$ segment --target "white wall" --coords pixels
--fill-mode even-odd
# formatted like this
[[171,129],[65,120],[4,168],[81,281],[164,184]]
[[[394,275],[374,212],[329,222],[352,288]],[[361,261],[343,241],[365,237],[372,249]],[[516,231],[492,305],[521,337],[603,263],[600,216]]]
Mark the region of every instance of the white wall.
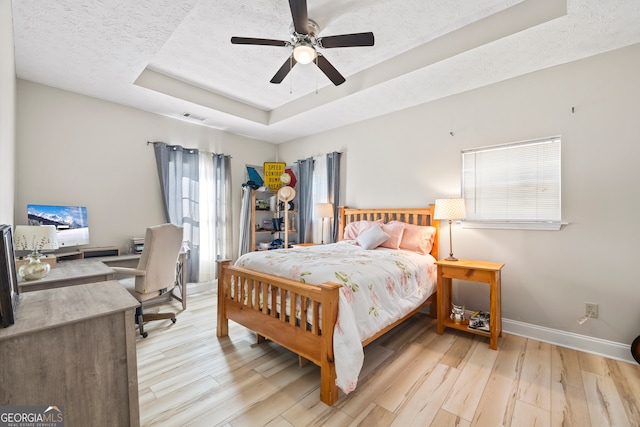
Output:
[[13,224],[14,198],[14,188],[15,184],[14,173],[15,148],[16,84],[13,30],[11,0],[0,0],[0,125],[0,224]]
[[234,256],[237,252],[238,219],[245,164],[258,164],[275,159],[276,149],[274,145],[162,116],[18,79],[17,90],[17,143],[15,224],[26,224],[26,204],[31,203],[88,206],[91,246],[117,246],[126,251],[131,237],[143,236],[147,226],[165,222],[153,147],[146,141],[160,141],[232,156],[233,201],[239,201],[234,207]]
[[[640,169],[636,166],[640,155],[640,83],[640,44],[620,50],[524,76],[364,122],[280,145],[279,158],[288,162],[335,150],[344,152],[342,176],[344,181],[343,204],[354,207],[397,206],[425,206],[439,197],[460,196],[460,150],[556,135],[562,135],[562,216],[569,224],[559,232],[536,231],[462,229],[458,224],[453,231],[454,252],[458,257],[503,262],[503,315],[506,319],[620,343],[629,343],[640,333],[639,282],[635,268],[640,252],[637,241],[640,231],[638,219]],[[462,283],[457,289],[457,302],[469,308],[488,309],[486,285]],[[584,302],[599,303],[599,320],[590,320],[581,326],[575,320],[584,314]],[[441,252],[449,254],[448,229],[445,223],[442,230]]]

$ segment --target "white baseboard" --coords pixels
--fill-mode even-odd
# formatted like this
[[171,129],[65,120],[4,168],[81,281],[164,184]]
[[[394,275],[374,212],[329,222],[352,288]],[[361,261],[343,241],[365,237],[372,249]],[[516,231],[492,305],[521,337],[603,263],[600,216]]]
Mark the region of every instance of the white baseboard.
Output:
[[573,349],[635,364],[636,363],[631,354],[630,345],[577,334],[549,328],[530,324],[503,318],[503,331],[512,334]]

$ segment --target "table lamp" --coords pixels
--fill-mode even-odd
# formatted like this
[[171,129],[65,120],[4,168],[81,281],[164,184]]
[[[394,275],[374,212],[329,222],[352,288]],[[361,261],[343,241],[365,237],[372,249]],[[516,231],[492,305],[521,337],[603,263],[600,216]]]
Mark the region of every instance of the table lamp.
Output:
[[321,244],[324,244],[324,222],[325,218],[333,218],[334,216],[333,205],[330,203],[319,203],[314,205],[314,216],[317,218],[321,218],[322,223],[321,234]]
[[449,261],[457,261],[458,259],[453,256],[452,245],[452,221],[466,218],[466,213],[464,199],[460,198],[454,198],[450,199],[436,199],[435,204],[434,219],[438,220],[447,219],[449,224],[450,246],[450,255],[445,259]]
[[45,256],[39,252],[42,250],[58,249],[56,227],[52,225],[44,225],[42,226],[15,226],[15,233],[14,242],[16,250],[29,250],[32,252],[27,256],[29,263],[20,266],[18,274],[25,280],[34,280],[46,277],[50,270],[50,265],[45,262],[41,262],[40,259]]

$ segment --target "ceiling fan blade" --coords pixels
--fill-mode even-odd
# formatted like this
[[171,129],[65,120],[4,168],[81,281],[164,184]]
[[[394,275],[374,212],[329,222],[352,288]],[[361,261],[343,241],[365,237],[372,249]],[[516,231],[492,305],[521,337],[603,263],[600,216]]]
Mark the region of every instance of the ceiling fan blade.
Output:
[[363,33],[357,33],[322,37],[318,39],[318,43],[324,48],[352,47],[369,46],[374,46],[374,34],[371,32],[365,32]]
[[260,45],[277,46],[285,47],[290,43],[285,41],[268,39],[257,38],[239,37],[231,37],[231,44]]
[[315,61],[317,65],[329,79],[333,82],[335,86],[337,86],[345,82],[346,80],[332,65],[324,56],[318,53],[317,57]]
[[296,65],[297,61],[293,57],[293,55],[291,55],[280,68],[273,77],[270,81],[272,83],[277,84],[281,83],[288,74],[292,68]]
[[308,15],[307,4],[306,0],[289,0],[290,7],[293,21],[295,32],[299,34],[308,34]]

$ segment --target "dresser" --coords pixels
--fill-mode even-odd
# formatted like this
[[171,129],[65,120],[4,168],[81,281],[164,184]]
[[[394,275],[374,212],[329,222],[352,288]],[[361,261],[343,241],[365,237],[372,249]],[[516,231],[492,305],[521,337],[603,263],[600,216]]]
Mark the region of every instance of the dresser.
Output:
[[124,426],[140,426],[139,412],[134,310],[140,304],[116,281],[99,282],[31,292],[21,295],[14,325],[0,330],[0,405],[7,406],[54,405],[63,407],[65,426],[101,426],[105,425]]

